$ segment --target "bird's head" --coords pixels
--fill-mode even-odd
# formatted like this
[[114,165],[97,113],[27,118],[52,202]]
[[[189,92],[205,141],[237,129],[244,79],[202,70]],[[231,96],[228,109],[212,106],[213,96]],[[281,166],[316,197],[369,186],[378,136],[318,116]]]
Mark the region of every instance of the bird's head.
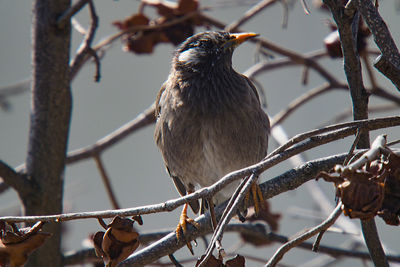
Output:
[[202,32],[190,37],[180,45],[176,51],[173,64],[176,70],[180,69],[191,70],[195,72],[203,71],[212,69],[225,68],[231,68],[232,58],[232,54],[235,48],[248,39],[258,36],[258,34],[252,33],[238,33],[216,32]]

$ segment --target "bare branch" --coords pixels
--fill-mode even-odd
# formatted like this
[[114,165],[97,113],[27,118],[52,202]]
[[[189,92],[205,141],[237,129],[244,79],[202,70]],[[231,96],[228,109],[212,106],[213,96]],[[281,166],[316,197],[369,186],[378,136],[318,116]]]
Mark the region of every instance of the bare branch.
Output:
[[[314,98],[320,95],[337,88],[332,87],[329,83],[326,83],[309,91],[292,101],[286,108],[282,110],[273,117],[271,121],[271,128],[275,126],[276,125],[281,124],[283,120],[284,120],[298,108]],[[340,88],[347,88],[347,86],[343,85],[341,86],[344,86]]]
[[120,205],[119,205],[116,197],[112,188],[111,182],[100,156],[98,154],[93,157],[97,167],[99,171],[108,196],[114,209],[120,209]]
[[9,96],[17,95],[28,91],[30,87],[30,79],[26,79],[28,80],[21,81],[11,85],[5,86],[1,86],[0,89],[0,107],[4,110],[6,111],[10,109],[11,105],[8,100]]
[[220,219],[214,232],[209,245],[206,251],[203,259],[198,266],[200,267],[204,266],[212,254],[217,242],[221,242],[224,231],[229,222],[234,215],[240,203],[242,203],[246,193],[248,192],[252,184],[257,180],[258,176],[253,173],[253,174],[246,178],[242,181],[240,186],[235,190],[235,192],[228,202],[227,208],[225,208],[223,213]]
[[[250,236],[254,236],[260,239],[261,238],[268,242],[285,243],[289,241],[289,237],[266,231],[266,226],[260,224],[246,223],[232,223],[227,225],[225,231],[243,234]],[[67,252],[64,256],[64,260],[63,262],[64,266],[81,264],[86,263],[102,262],[102,260],[96,256],[93,247],[76,251]],[[335,247],[320,245],[318,252],[326,254],[337,258],[346,257],[370,260],[370,255],[365,252],[357,251],[345,248]],[[166,236],[171,233],[173,229],[168,230],[159,230],[148,232],[140,233],[139,240],[140,244],[148,244],[156,241]],[[308,242],[303,242],[296,247],[307,250],[312,249],[312,243]],[[388,255],[388,259],[393,262],[400,262],[400,255]],[[195,260],[193,259],[183,260],[179,261],[182,263]],[[250,255],[245,255],[246,259],[250,259]],[[212,228],[206,234],[212,233]],[[264,262],[264,258],[262,262]]]
[[21,195],[26,195],[32,192],[33,187],[29,180],[22,174],[17,172],[11,167],[7,164],[4,161],[0,160],[0,178],[2,178],[4,182],[2,183],[4,183],[16,190],[17,193]]
[[335,209],[327,219],[319,225],[315,227],[301,235],[291,240],[284,245],[279,248],[274,255],[273,255],[265,266],[265,267],[269,267],[276,266],[277,263],[281,260],[285,253],[289,251],[292,248],[322,231],[326,230],[332,225],[333,225],[336,220],[341,214],[342,212],[341,207],[342,203],[340,201]]
[[[111,218],[117,216],[131,216],[136,215],[170,211],[186,203],[191,200],[207,196],[208,192],[218,191],[221,184],[227,184],[227,181],[233,181],[235,177],[238,178],[243,177],[247,171],[250,175],[254,168],[249,168],[233,172],[227,175],[217,183],[212,186],[201,189],[193,193],[180,198],[171,200],[158,204],[126,209],[89,212],[70,213],[57,215],[41,216],[16,216],[0,217],[0,221],[15,222],[24,222],[53,221],[58,222],[79,219],[96,218]],[[267,199],[284,192],[295,189],[304,183],[313,178],[322,170],[327,170],[331,168],[336,164],[342,163],[346,153],[308,162],[305,164],[283,174],[260,185],[264,198]],[[181,244],[187,244],[185,242]]]
[[154,122],[155,120],[155,105],[153,104],[142,113],[137,116],[136,118],[122,126],[118,129],[106,136],[101,139],[94,144],[90,146],[73,151],[68,153],[67,160],[67,164],[75,163],[81,160],[90,158],[102,152],[123,139],[137,130],[142,128]]
[[276,3],[278,1],[276,0],[263,0],[257,4],[252,6],[249,10],[245,12],[243,16],[236,21],[230,24],[225,27],[224,31],[230,32],[234,32],[241,26],[260,12],[271,5]]
[[[264,38],[253,38],[248,41],[255,43],[259,43],[263,47],[272,51],[290,58],[294,63],[308,66],[313,69],[330,83],[335,84],[336,79],[319,64],[315,61],[311,60],[304,56],[288,49],[282,48],[282,46],[275,44]],[[210,24],[211,24],[218,28],[223,29],[227,26],[224,23],[217,20],[204,14],[198,14],[202,19]],[[237,31],[242,31],[241,29],[237,29]]]
[[70,70],[71,80],[73,79],[82,65],[86,62],[88,58],[93,57],[95,61],[96,65],[96,69],[95,80],[97,83],[100,79],[100,61],[97,55],[95,50],[91,47],[98,25],[98,17],[96,13],[94,5],[92,0],[86,0],[84,4],[88,3],[89,7],[89,12],[91,21],[91,25],[79,50],[77,54],[70,64]]
[[90,0],[79,0],[77,3],[72,6],[61,15],[57,22],[59,27],[61,28],[65,26],[67,24],[71,17],[72,17],[82,9]]
[[[283,192],[278,192],[282,189],[286,191],[294,189],[307,181],[314,178],[317,172],[313,172],[319,168],[323,169],[333,167],[336,162],[342,162],[346,154],[342,154],[337,156],[326,158],[324,160],[312,161],[289,171],[284,174],[279,176],[264,183],[261,186],[265,198],[270,198]],[[148,264],[163,256],[167,255],[186,245],[184,240],[177,241],[175,233],[174,232],[169,234],[160,240],[137,252],[121,264],[121,266],[140,266]],[[212,230],[209,213],[201,216],[196,220],[200,225],[200,229],[195,229],[194,227],[190,227],[185,235],[190,241],[209,232]],[[218,206],[216,209],[217,216],[222,213],[223,206]]]
[[367,25],[371,31],[374,37],[375,42],[382,53],[381,57],[378,57],[378,61],[375,65],[375,67],[391,80],[398,90],[400,90],[400,55],[397,47],[394,41],[386,24],[380,15],[377,9],[373,4],[371,0],[354,0]]
[[[341,43],[344,61],[344,69],[348,82],[353,105],[353,120],[368,119],[368,103],[369,97],[364,87],[362,77],[361,64],[356,45],[357,36],[358,36],[359,21],[360,17],[358,12],[349,12],[350,16],[343,11],[342,3],[331,0],[324,0],[323,2],[329,7],[337,25]],[[361,224],[364,238],[373,261],[376,266],[388,266],[388,263],[377,233],[374,218],[367,220],[361,220]],[[369,131],[364,131],[361,136],[357,146],[359,148],[369,148]],[[358,9],[363,9],[361,1],[357,1]],[[348,2],[349,10],[353,10],[353,4]],[[370,7],[372,5],[371,0],[363,1],[364,3],[368,2]],[[367,23],[370,28],[371,26],[367,21]]]

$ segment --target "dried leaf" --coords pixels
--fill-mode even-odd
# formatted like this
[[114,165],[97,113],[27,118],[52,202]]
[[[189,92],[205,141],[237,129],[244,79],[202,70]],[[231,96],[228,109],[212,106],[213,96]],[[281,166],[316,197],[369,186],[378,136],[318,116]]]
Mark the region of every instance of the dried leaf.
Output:
[[387,224],[396,226],[400,225],[400,219],[399,221],[400,211],[400,157],[393,153],[389,155],[387,162],[385,166],[389,173],[385,181],[385,193],[381,212],[380,210],[379,215]]
[[328,182],[334,182],[336,189],[336,196],[341,199],[343,213],[351,218],[368,219],[373,218],[378,212],[381,209],[384,197],[384,180],[387,175],[382,163],[379,160],[365,165],[359,170],[351,170],[338,165],[333,168],[329,173],[323,172],[318,175]]
[[107,230],[105,233],[101,231],[96,233],[93,239],[94,244],[97,255],[102,257],[106,267],[112,267],[116,266],[125,259],[136,250],[139,245],[138,239],[139,235],[135,230],[133,226],[134,222],[133,220],[127,218],[123,218],[116,216],[113,220],[108,226]]
[[45,232],[25,233],[22,230],[20,235],[7,231],[0,240],[0,265],[4,266],[8,264],[12,266],[22,266],[27,260],[30,253],[31,253],[43,244],[47,238],[51,236],[51,234]]
[[117,27],[121,30],[125,30],[130,28],[134,26],[147,25],[148,25],[150,21],[151,20],[144,15],[139,13],[137,14],[133,14],[132,16],[128,17],[122,21],[114,21],[112,24]]
[[197,10],[199,5],[197,0],[180,0],[178,5],[177,10],[179,13],[180,14],[185,14],[196,11]]
[[198,9],[199,5],[198,0],[181,0],[177,3],[175,2],[155,0],[142,0],[142,4],[148,6],[155,8],[160,16],[161,17],[151,20],[142,13],[135,14],[121,21],[116,21],[112,24],[122,30],[126,30],[133,26],[146,25],[154,26],[154,28],[143,31],[125,33],[122,38],[124,45],[124,50],[140,54],[153,52],[155,46],[160,43],[171,43],[174,45],[178,45],[186,39],[194,34],[194,26],[200,26],[204,23],[197,15],[187,20],[164,27],[160,27],[185,15]]
[[245,267],[245,259],[244,257],[240,255],[236,255],[235,257],[231,259],[226,261],[225,266],[228,267]]

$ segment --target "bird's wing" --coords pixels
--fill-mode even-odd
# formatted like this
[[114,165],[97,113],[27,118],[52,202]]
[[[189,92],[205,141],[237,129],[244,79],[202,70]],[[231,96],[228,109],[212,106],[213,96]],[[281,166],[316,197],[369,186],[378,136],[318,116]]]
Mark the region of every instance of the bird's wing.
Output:
[[243,75],[242,74],[243,79],[244,77],[250,87],[253,91],[256,96],[259,103],[261,104],[259,95],[257,90],[253,83],[247,76]]
[[[185,196],[187,193],[186,187],[183,182],[179,179],[179,177],[173,175],[170,171],[168,167],[166,167],[168,172],[168,173],[172,179],[177,190],[181,196]],[[200,207],[199,202],[196,200],[192,200],[194,201],[190,201],[189,204],[194,213],[198,214]]]
[[166,83],[164,83],[161,87],[157,95],[155,103],[156,104],[155,111],[156,119],[160,115],[161,109],[160,103],[161,97],[166,88]]

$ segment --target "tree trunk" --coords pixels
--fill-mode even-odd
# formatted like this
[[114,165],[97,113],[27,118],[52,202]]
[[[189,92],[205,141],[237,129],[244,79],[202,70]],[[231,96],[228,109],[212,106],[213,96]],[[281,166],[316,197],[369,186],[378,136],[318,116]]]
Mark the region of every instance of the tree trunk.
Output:
[[[27,176],[36,187],[33,195],[23,197],[23,201],[26,215],[32,215],[57,214],[62,213],[63,195],[63,176],[67,147],[72,104],[69,69],[71,29],[69,22],[61,28],[57,26],[57,18],[70,7],[70,0],[35,0],[33,4],[33,66],[32,89],[32,101],[28,150],[26,162],[27,170]],[[43,246],[29,258],[28,266],[61,266],[61,225],[56,223],[45,224],[44,230],[53,234],[51,238],[45,242]]]

